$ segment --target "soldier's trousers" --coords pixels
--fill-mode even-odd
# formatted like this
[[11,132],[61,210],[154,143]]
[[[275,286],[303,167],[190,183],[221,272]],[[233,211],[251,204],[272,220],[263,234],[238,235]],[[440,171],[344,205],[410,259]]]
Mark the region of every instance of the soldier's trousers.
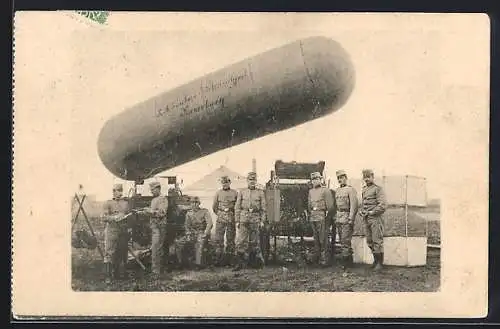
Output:
[[368,246],[372,251],[374,253],[383,253],[383,243],[384,233],[383,220],[381,216],[370,216],[364,220],[365,233]]
[[311,221],[312,228],[314,237],[315,258],[319,260],[322,264],[326,263],[328,258],[328,254],[330,247],[329,243],[328,224],[327,226],[328,221],[325,219],[315,221]]
[[187,252],[189,260],[193,259],[196,265],[202,265],[203,261],[203,254],[206,240],[203,236],[203,232],[195,234],[187,235],[179,239],[178,238],[176,250],[178,261],[180,264],[184,263],[184,256]]
[[348,257],[352,255],[352,245],[353,223],[349,223],[349,213],[342,211],[337,211],[335,224],[337,232],[339,236],[339,240],[341,247],[340,246],[341,257]]
[[222,256],[224,252],[224,239],[226,236],[226,247],[225,252],[230,255],[233,255],[235,251],[235,242],[236,230],[234,218],[233,214],[224,213],[219,215],[216,222],[214,242],[217,261],[220,261]]
[[156,274],[161,274],[161,266],[164,249],[163,248],[163,244],[165,240],[165,236],[166,224],[161,222],[159,223],[151,223],[152,243],[151,242],[152,260],[152,272]]
[[241,222],[239,229],[239,233],[236,245],[237,253],[243,256],[245,261],[249,261],[249,256],[251,252],[254,252],[257,258],[263,259],[263,258],[260,246],[259,227],[259,222]]
[[270,234],[271,233],[269,227],[263,227],[265,228],[260,228],[260,235],[259,233],[260,239],[260,248],[264,258],[265,262],[267,262],[268,261],[271,247]]
[[348,257],[352,255],[352,244],[353,224],[351,223],[336,223],[336,227],[340,242],[341,247],[340,248],[340,252],[342,257]]
[[168,222],[167,223],[165,227],[165,234],[163,244],[163,255],[162,259],[164,264],[168,264],[170,261],[170,257],[171,255],[175,257],[177,257],[176,256],[174,251],[176,246],[176,242],[178,227],[174,224],[176,223]]
[[104,253],[104,262],[119,265],[127,262],[128,254],[128,244],[129,236],[128,232],[127,227],[122,224],[110,222],[106,224],[104,234],[105,234]]

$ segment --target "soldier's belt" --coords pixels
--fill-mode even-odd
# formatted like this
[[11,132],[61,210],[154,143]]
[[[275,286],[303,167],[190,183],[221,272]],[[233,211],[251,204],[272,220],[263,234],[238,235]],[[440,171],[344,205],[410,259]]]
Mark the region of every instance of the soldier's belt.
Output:
[[326,209],[315,207],[314,208],[313,206],[312,211],[326,211]]
[[243,209],[246,211],[250,213],[259,213],[260,211],[260,209],[250,208],[246,209]]
[[348,209],[338,209],[337,212],[350,212],[350,210]]
[[234,212],[234,209],[230,208],[219,208],[220,211],[227,212]]

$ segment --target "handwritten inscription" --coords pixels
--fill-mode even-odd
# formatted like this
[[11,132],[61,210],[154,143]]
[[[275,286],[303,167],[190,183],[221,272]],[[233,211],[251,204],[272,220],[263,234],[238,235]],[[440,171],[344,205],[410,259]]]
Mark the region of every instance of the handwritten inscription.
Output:
[[216,81],[208,80],[205,86],[202,85],[201,88],[203,92],[214,92],[219,89],[222,88],[231,88],[237,86],[240,81],[248,77],[247,69],[243,69],[243,73],[236,75],[232,76],[228,79]]
[[214,81],[214,80],[203,80],[197,93],[186,95],[169,104],[155,108],[155,116],[158,117],[164,116],[173,110],[182,116],[186,116],[203,111],[211,112],[215,110],[224,108],[224,96],[219,96],[214,100],[210,100],[204,95],[213,93],[222,88],[229,89],[236,87],[240,82],[248,77],[248,73],[245,68],[241,73],[233,74],[228,78]]

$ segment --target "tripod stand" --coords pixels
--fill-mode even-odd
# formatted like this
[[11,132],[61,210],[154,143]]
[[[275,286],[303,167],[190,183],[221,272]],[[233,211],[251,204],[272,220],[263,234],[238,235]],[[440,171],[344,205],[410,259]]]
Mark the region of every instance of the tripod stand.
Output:
[[[93,237],[97,242],[97,238],[96,236],[93,228],[83,207],[84,202],[86,198],[85,194],[81,195],[81,200],[76,192],[74,198],[78,204],[78,209],[72,222],[72,227],[71,231],[72,233],[74,231],[74,227],[79,217],[80,212],[82,213],[84,218],[91,233]],[[100,246],[97,243],[97,247],[99,252],[102,259],[104,259],[104,255]]]

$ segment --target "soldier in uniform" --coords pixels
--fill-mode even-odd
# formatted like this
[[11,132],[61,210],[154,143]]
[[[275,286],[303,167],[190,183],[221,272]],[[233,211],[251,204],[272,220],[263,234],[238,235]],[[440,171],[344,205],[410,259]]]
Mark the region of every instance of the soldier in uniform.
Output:
[[360,214],[364,221],[367,243],[373,254],[374,260],[373,267],[377,270],[382,269],[384,254],[383,246],[384,230],[382,214],[384,213],[387,207],[385,193],[381,187],[374,183],[374,175],[373,171],[369,169],[364,169],[362,173],[365,184],[362,191],[362,198]]
[[184,224],[185,214],[190,207],[189,205],[180,204],[182,194],[176,183],[175,188],[170,188],[167,193],[168,206],[167,217],[167,221],[163,246],[163,263],[168,266],[171,261],[171,254],[173,254],[173,258],[177,259],[174,251],[176,246],[176,239],[181,235],[182,227]]
[[358,203],[356,190],[351,186],[347,184],[347,176],[344,170],[338,170],[336,174],[339,184],[340,185],[335,192],[335,199],[336,209],[335,224],[339,236],[341,247],[341,262],[344,269],[352,264],[352,252],[351,243],[353,231],[354,220],[358,210]]
[[152,236],[151,246],[152,254],[152,272],[155,277],[158,277],[161,273],[161,267],[163,255],[163,245],[166,234],[168,203],[168,199],[161,195],[161,184],[157,182],[150,183],[150,188],[153,198],[151,201],[150,207],[145,209],[144,212],[150,216],[150,225]]
[[130,205],[127,199],[123,198],[123,188],[122,184],[115,184],[113,187],[113,199],[106,202],[104,206],[103,220],[106,223],[104,233],[105,246],[104,247],[104,263],[106,275],[106,283],[110,283],[114,279],[126,276],[125,265],[128,259],[128,244],[129,236],[127,223],[124,219],[126,215],[130,213]]
[[216,194],[213,201],[212,209],[217,216],[215,232],[215,236],[216,258],[215,262],[218,266],[223,265],[224,247],[224,237],[226,236],[227,243],[226,248],[226,255],[230,257],[230,261],[232,264],[232,260],[235,250],[235,239],[236,233],[234,208],[238,194],[236,190],[230,188],[231,180],[226,176],[221,177],[222,188]]
[[255,172],[250,172],[247,176],[248,187],[243,189],[239,192],[235,206],[235,220],[239,233],[236,245],[237,253],[237,263],[233,270],[239,271],[247,264],[250,259],[250,253],[254,253],[259,263],[260,268],[264,265],[264,259],[260,247],[259,230],[267,224],[266,203],[264,191],[256,187],[257,177]]
[[208,209],[200,207],[200,198],[196,196],[191,199],[191,209],[187,212],[185,222],[185,235],[178,240],[178,247],[176,250],[179,264],[184,264],[184,255],[187,251],[189,254],[189,259],[192,259],[194,253],[194,260],[196,268],[201,268],[204,264],[203,259],[204,249],[210,236],[210,233],[213,226],[212,220]]
[[312,227],[314,236],[315,248],[315,259],[318,260],[320,265],[327,265],[329,250],[328,232],[329,230],[327,217],[334,205],[332,194],[328,188],[322,186],[321,181],[321,175],[318,171],[311,174],[311,178],[313,187],[309,190],[308,199],[308,208],[310,216],[310,220]]

